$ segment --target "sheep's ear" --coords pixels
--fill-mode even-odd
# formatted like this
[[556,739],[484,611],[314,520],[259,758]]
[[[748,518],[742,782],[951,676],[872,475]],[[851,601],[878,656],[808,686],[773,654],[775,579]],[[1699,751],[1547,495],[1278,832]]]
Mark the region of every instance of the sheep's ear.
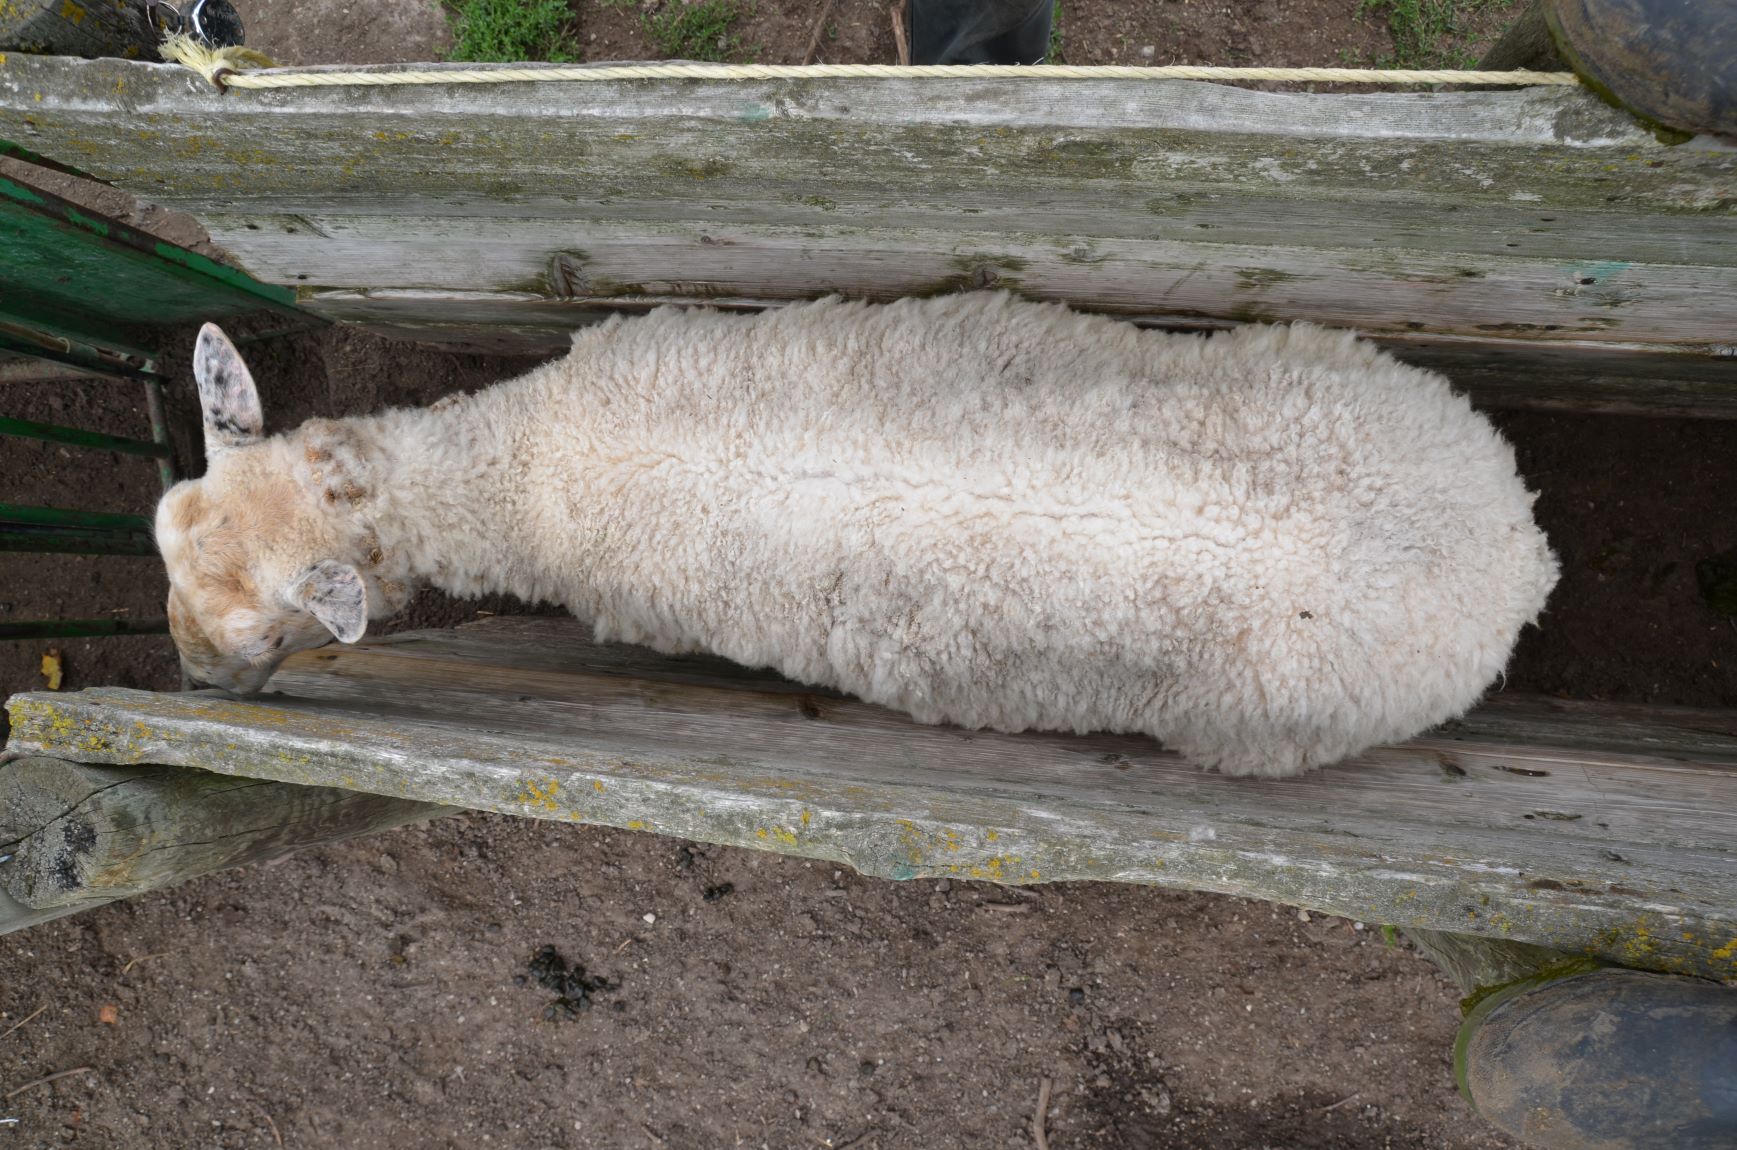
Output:
[[234,345],[216,325],[207,323],[200,331],[194,352],[193,367],[202,410],[207,458],[225,449],[246,445],[261,438],[263,434],[262,410],[254,380]]
[[340,642],[354,643],[364,636],[367,623],[367,595],[364,580],[356,568],[328,559],[314,565],[302,574],[291,587],[288,597],[293,605],[309,612],[332,632]]

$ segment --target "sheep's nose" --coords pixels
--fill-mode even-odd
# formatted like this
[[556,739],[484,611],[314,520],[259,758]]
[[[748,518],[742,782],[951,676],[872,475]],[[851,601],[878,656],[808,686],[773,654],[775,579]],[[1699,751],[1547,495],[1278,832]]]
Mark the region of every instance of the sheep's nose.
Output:
[[218,686],[209,682],[190,664],[182,659],[181,664],[181,690],[186,691],[208,689]]

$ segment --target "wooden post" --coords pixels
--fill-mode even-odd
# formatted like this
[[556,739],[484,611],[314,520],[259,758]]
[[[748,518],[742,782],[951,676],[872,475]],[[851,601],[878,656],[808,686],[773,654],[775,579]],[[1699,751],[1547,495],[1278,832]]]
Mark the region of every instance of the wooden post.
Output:
[[341,790],[236,778],[183,768],[92,766],[33,756],[0,766],[0,855],[14,856],[0,867],[0,887],[16,907],[0,902],[0,933],[75,909],[124,898],[217,870],[272,859],[304,848],[347,839],[452,812],[448,806]]
[[1544,71],[1563,70],[1563,65],[1551,36],[1544,12],[1544,0],[1532,0],[1499,40],[1478,63],[1478,69],[1495,71],[1525,69]]
[[1420,928],[1407,928],[1405,935],[1468,995],[1478,991],[1498,987],[1537,975],[1542,971],[1577,961],[1574,957],[1553,949],[1518,941]]

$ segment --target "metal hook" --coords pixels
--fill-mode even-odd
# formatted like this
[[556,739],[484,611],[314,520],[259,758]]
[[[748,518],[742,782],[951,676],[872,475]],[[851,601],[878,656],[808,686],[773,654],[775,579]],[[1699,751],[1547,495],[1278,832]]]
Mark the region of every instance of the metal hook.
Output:
[[[151,26],[165,34],[176,33],[182,30],[182,19],[178,8],[167,0],[144,0],[144,6]],[[169,13],[168,18],[162,15],[163,9]]]
[[214,48],[240,46],[244,41],[244,28],[240,17],[229,0],[192,0],[185,12],[168,0],[143,0],[151,25],[165,34],[186,33]]
[[192,35],[215,48],[240,46],[244,39],[244,28],[239,14],[229,0],[195,0],[187,16]]

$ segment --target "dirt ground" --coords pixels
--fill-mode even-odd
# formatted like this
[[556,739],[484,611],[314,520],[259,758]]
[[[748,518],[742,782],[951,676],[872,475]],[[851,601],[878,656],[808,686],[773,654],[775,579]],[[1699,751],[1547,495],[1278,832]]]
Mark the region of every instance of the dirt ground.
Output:
[[[1390,30],[1386,0],[1167,0],[1059,0],[1054,62],[1077,64],[1196,64],[1297,66],[1362,66],[1387,61],[1407,49]],[[248,41],[284,64],[409,62],[432,59],[451,44],[451,29],[435,0],[399,0],[371,5],[342,0],[236,0],[248,27]],[[739,44],[730,59],[766,63],[801,63],[822,14],[822,0],[745,0],[745,14],[729,31]],[[581,60],[594,61],[648,59],[658,55],[644,30],[640,15],[683,4],[685,0],[575,0],[572,29]],[[826,10],[815,61],[825,63],[894,63],[896,50],[887,0],[834,0]],[[1428,43],[1433,52],[1416,62],[1452,66],[1474,61],[1512,19],[1510,0],[1459,0],[1456,33]],[[1418,7],[1399,0],[1401,10]]]
[[[903,1150],[1029,1146],[1041,1079],[1054,1084],[1045,1124],[1049,1147],[1190,1150],[1480,1150],[1515,1146],[1480,1122],[1453,1092],[1449,1063],[1457,996],[1425,960],[1370,928],[1240,899],[1089,883],[1011,890],[966,883],[887,883],[796,860],[610,830],[466,815],[187,885],[0,939],[0,1096],[57,1071],[86,1068],[0,1103],[0,1147],[304,1147],[719,1148]],[[1542,626],[1524,636],[1507,687],[1613,700],[1737,705],[1737,632],[1698,597],[1695,563],[1736,544],[1737,424],[1500,412],[1565,570]],[[1083,0],[1063,7],[1064,55],[1073,62],[1108,62],[1153,43],[1157,61],[1325,63],[1389,51],[1386,33],[1350,0],[1205,4],[1183,0]],[[444,355],[334,329],[247,345],[273,427],[428,400],[512,375],[528,362]],[[426,59],[447,42],[439,11],[424,2],[241,2],[253,45],[301,63]],[[160,614],[164,582],[154,559],[0,556],[0,618]],[[156,493],[149,463],[14,441],[0,455],[0,489],[20,503],[148,512]],[[137,387],[95,383],[0,386],[5,413],[132,435],[147,426]],[[68,690],[97,683],[173,689],[175,662],[167,639],[63,643]],[[544,1018],[554,999],[527,967],[545,945],[608,981],[574,1017]],[[865,0],[837,0],[831,59],[887,59],[892,43],[880,10]],[[800,58],[815,6],[763,2],[748,34],[766,59]],[[577,17],[591,59],[637,56],[637,25],[624,10],[597,6]],[[524,606],[422,595],[395,627],[445,625]],[[172,416],[185,460],[197,461],[184,332],[170,345]],[[0,645],[0,692],[37,688],[41,644]]]

